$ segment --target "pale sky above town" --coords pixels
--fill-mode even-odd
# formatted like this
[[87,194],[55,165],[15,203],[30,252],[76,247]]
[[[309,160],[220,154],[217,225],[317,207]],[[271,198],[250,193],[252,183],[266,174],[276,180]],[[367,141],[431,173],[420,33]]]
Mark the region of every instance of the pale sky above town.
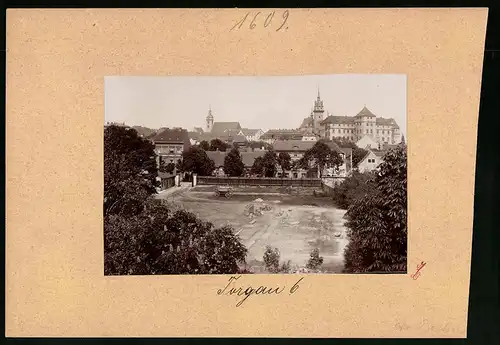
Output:
[[305,117],[309,116],[319,89],[325,110],[336,116],[354,116],[365,106],[378,117],[394,118],[406,137],[407,118],[406,103],[406,75],[357,74],[338,74],[334,75],[321,75],[266,77],[134,77],[105,77],[105,122],[124,122],[128,125],[139,125],[156,129],[162,127],[182,127],[191,131],[195,126],[205,128],[205,121],[210,105],[216,121],[232,121],[239,122],[243,128],[260,128],[264,130],[279,128],[298,128]]

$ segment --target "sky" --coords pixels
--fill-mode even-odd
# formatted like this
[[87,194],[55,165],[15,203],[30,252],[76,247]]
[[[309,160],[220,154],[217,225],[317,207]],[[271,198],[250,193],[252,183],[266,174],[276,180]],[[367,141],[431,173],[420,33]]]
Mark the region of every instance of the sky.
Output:
[[239,122],[243,128],[252,128],[264,130],[282,128],[298,128],[305,117],[309,116],[319,89],[321,98],[324,102],[325,116],[327,111],[336,116],[354,116],[365,106],[378,117],[394,118],[406,138],[407,110],[407,87],[406,75],[400,74],[391,75],[373,74],[336,74],[334,75],[307,75],[303,76],[243,77],[238,76],[220,77],[122,77],[114,76],[105,78],[105,122],[124,122],[129,126],[138,125],[156,129],[163,127],[182,127],[191,131],[195,126],[205,128],[205,120],[210,107],[215,120],[225,122],[230,121]]

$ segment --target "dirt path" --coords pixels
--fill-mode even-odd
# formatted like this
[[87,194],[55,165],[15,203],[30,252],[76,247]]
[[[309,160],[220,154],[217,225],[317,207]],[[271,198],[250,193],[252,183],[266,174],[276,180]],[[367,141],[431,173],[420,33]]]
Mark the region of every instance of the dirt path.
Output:
[[[262,262],[265,249],[267,245],[279,249],[281,256],[281,262],[290,261],[292,265],[305,266],[313,249],[318,248],[324,260],[323,266],[333,272],[340,272],[343,266],[343,253],[347,240],[343,217],[345,212],[332,206],[328,207],[309,206],[298,204],[304,197],[265,195],[259,194],[263,204],[269,205],[272,209],[254,217],[246,216],[246,206],[255,200],[256,196],[225,198],[216,198],[207,193],[201,193],[187,190],[175,196],[175,202],[193,212],[202,219],[211,222],[217,227],[229,224],[233,227],[248,251],[247,262]],[[288,199],[295,198],[295,204]]]

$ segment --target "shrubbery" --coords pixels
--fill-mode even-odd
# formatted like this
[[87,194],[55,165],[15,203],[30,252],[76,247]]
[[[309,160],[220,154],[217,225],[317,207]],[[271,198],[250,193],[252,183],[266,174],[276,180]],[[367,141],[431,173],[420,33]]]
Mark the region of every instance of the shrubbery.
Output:
[[322,258],[319,254],[319,249],[315,249],[310,253],[310,257],[306,266],[309,269],[315,270],[319,268],[323,263],[323,256]]
[[[247,251],[231,227],[215,228],[211,223],[200,220],[194,214],[178,208],[164,205],[158,200],[152,199],[157,185],[157,168],[153,145],[138,136],[135,130],[114,126],[105,128],[104,154],[104,275],[192,274],[239,274],[239,265],[244,263]],[[204,172],[211,171],[213,163],[202,149],[195,148],[184,154],[184,161],[178,165],[183,165],[186,171]]]
[[110,216],[105,219],[104,231],[105,257],[105,275],[184,274],[234,274],[239,272],[239,263],[244,263],[247,250],[230,227],[215,228],[211,223],[202,221],[193,214],[184,210],[170,212],[169,208],[151,200],[145,206],[144,211],[137,215],[130,217],[115,215]]
[[345,179],[343,182],[335,186],[333,192],[333,200],[337,206],[341,208],[346,209],[354,203],[354,201],[365,196],[375,189],[375,184],[374,182],[375,174],[371,172],[367,172],[361,173],[353,170],[353,174]]
[[345,273],[359,273],[379,271],[394,272],[406,272],[407,268],[407,156],[405,144],[400,144],[397,148],[390,150],[384,157],[384,161],[378,168],[374,181],[375,187],[363,197],[356,199],[346,213],[349,243],[345,251]]

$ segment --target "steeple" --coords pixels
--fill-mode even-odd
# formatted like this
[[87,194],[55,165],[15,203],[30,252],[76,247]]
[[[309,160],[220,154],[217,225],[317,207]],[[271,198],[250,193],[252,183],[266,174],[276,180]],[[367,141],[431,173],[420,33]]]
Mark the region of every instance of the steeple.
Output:
[[206,118],[206,124],[205,131],[207,132],[211,132],[213,125],[214,121],[214,117],[212,114],[211,105],[209,105],[209,110],[208,114]]

